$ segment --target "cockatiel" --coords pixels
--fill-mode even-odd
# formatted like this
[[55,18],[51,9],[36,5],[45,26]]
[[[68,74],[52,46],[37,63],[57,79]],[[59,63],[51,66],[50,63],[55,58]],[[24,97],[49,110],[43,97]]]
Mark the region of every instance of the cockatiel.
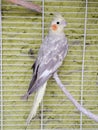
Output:
[[27,124],[29,124],[32,118],[36,116],[37,110],[43,98],[45,91],[47,83],[47,81],[57,70],[61,65],[67,53],[68,49],[67,39],[64,33],[64,27],[66,26],[66,22],[63,17],[59,14],[56,14],[53,19],[51,23],[50,24],[49,31],[48,35],[45,38],[39,50],[38,55],[35,62],[34,63],[32,67],[33,69],[33,76],[31,81],[27,92],[24,96],[24,97],[22,98],[27,99],[29,95],[36,91],[36,95],[35,96],[33,105],[30,113],[27,119]]

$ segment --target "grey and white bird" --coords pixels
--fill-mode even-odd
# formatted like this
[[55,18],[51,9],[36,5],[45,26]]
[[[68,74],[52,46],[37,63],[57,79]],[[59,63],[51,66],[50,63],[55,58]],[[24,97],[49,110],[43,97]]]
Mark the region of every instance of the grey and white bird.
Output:
[[61,65],[64,59],[67,54],[68,48],[67,39],[64,33],[64,27],[66,26],[66,22],[64,18],[60,15],[62,14],[56,14],[53,19],[51,23],[50,22],[49,32],[47,36],[45,38],[39,50],[38,55],[32,67],[33,69],[33,74],[32,79],[29,86],[27,93],[25,94],[23,98],[26,99],[34,92],[36,91],[36,95],[35,96],[33,105],[30,113],[27,119],[27,124],[29,124],[32,118],[34,118],[36,116],[37,110],[43,98],[45,92],[48,79],[53,76],[53,75]]

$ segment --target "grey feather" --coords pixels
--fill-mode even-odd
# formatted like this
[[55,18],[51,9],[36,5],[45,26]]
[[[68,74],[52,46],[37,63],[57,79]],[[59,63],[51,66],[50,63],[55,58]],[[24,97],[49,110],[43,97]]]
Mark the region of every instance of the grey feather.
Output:
[[[34,74],[29,87],[28,91],[28,95],[29,95],[33,92],[35,91],[47,81],[59,67],[61,65],[63,60],[67,53],[68,47],[67,40],[64,35],[62,38],[61,36],[57,37],[53,37],[52,35],[52,37],[48,35],[45,39],[39,51],[38,56],[36,60],[36,64],[34,66]],[[49,71],[47,72],[50,72],[46,74],[45,72]]]
[[[67,40],[65,35],[63,31],[63,29],[62,27],[60,31],[59,29],[55,34],[50,28],[48,35],[45,38],[39,50],[37,58],[33,66],[32,65],[33,69],[33,76],[29,86],[29,88],[27,92],[24,96],[24,98],[28,98],[28,96],[38,89],[41,85],[42,87],[44,83],[47,82],[48,79],[55,73],[62,63],[64,59],[65,55],[66,56],[68,48]],[[64,21],[64,20],[61,16],[57,18],[59,19],[58,20]],[[57,20],[57,19],[53,21],[53,25]],[[63,28],[64,26],[65,25],[62,25]],[[61,27],[61,25],[59,26]]]

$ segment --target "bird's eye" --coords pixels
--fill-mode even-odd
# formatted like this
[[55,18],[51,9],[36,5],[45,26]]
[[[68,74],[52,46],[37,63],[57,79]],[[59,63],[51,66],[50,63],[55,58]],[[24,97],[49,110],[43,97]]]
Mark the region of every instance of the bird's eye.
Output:
[[60,22],[57,22],[57,24],[60,24]]

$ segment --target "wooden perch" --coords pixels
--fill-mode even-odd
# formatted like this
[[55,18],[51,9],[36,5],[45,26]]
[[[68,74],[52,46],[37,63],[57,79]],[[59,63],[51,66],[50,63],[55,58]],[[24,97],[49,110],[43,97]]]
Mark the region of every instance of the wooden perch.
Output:
[[98,122],[98,115],[96,115],[92,113],[88,110],[81,106],[73,97],[66,88],[61,82],[56,72],[54,75],[54,78],[60,88],[61,88],[64,93],[68,98],[80,112],[84,113],[85,115],[97,122]]
[[42,9],[39,5],[31,3],[32,2],[28,2],[23,0],[6,0],[6,1],[19,5],[31,10],[36,11],[34,12],[42,13]]

